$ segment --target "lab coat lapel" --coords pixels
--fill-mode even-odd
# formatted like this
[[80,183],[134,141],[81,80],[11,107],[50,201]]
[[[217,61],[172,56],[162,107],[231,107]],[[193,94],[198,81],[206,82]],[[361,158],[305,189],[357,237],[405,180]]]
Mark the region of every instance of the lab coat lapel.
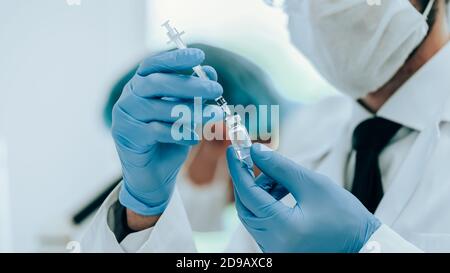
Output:
[[432,123],[431,126],[420,133],[406,159],[400,169],[390,188],[385,194],[375,214],[383,223],[392,226],[414,193],[418,186],[419,182],[423,180],[423,176],[430,160],[432,154],[435,148],[439,138],[439,129],[436,123]]
[[403,163],[390,187],[385,194],[375,214],[386,224],[392,226],[416,190],[420,182],[424,180],[423,176],[427,167],[440,136],[440,131],[439,126],[441,121],[445,119],[446,113],[446,106],[449,100],[448,88],[450,85],[450,78],[441,75],[441,71],[445,71],[450,65],[448,61],[450,57],[450,44],[442,49],[429,61],[408,81],[398,90],[380,110],[377,115],[399,123],[406,127],[412,128],[420,133]]
[[328,153],[323,159],[316,169],[316,171],[325,175],[326,175],[338,184],[344,187],[345,183],[346,168],[350,153],[351,149],[348,133],[345,130],[338,139],[338,140]]
[[[344,106],[346,106],[345,110],[349,110],[347,114],[342,116],[345,123],[341,124],[343,129],[340,134],[337,134],[337,139],[333,140],[327,153],[322,158],[321,163],[314,169],[317,171],[326,175],[342,187],[346,187],[347,170],[348,162],[350,158],[352,150],[352,135],[355,127],[362,121],[373,116],[358,103],[352,100],[352,103]],[[336,134],[336,128],[339,128],[339,124],[335,122],[333,126],[329,126],[330,132],[328,132],[327,136],[331,136]],[[340,111],[343,112],[344,109]]]

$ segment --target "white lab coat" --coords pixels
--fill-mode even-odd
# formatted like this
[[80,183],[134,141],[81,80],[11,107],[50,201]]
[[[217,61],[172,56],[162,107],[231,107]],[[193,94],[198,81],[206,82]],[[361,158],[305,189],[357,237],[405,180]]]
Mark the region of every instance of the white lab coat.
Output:
[[[380,166],[383,173],[384,196],[375,214],[384,223],[371,237],[361,251],[366,252],[450,252],[450,171],[449,165],[450,159],[450,78],[445,73],[450,70],[450,45],[443,49],[407,82],[380,110],[377,115],[399,123],[405,127],[380,156]],[[351,136],[356,124],[371,116],[354,102],[344,97],[332,97],[299,111],[292,123],[282,134],[280,151],[300,163],[326,175],[349,189],[354,162],[354,157],[351,147]],[[155,226],[147,230],[131,234],[120,243],[115,238],[110,228],[114,223],[110,207],[117,201],[118,188],[110,195],[98,212],[82,241],[82,250],[87,251],[121,252],[195,252],[190,225],[177,189],[174,193],[167,208]],[[240,224],[226,251],[237,252],[256,252],[261,250]],[[293,201],[291,196],[287,196],[284,201],[289,203]]]

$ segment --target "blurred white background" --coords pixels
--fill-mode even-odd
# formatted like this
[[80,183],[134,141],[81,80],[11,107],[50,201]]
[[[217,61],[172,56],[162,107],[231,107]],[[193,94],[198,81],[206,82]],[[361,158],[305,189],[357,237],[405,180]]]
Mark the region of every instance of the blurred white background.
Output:
[[0,88],[7,93],[5,133],[8,143],[8,160],[10,183],[13,241],[14,251],[52,250],[52,241],[56,244],[70,234],[70,216],[121,172],[111,138],[102,118],[102,113],[110,88],[115,80],[145,54],[145,0],[126,1],[114,0],[83,0],[81,6],[68,6],[65,0],[12,0],[0,2]]
[[319,98],[332,92],[333,88],[321,79],[309,63],[291,44],[287,27],[287,17],[281,8],[274,8],[269,6],[262,0],[150,0],[148,7],[148,34],[147,43],[151,49],[166,49],[173,46],[166,44],[167,38],[159,25],[169,19],[175,27],[186,32],[183,38],[187,42],[201,42],[225,48],[246,57],[267,71],[282,94],[288,98],[306,103],[315,101]]
[[[70,224],[71,215],[93,197],[120,174],[120,167],[111,138],[102,118],[103,109],[110,89],[116,80],[142,58],[151,52],[167,48],[166,38],[160,24],[169,18],[181,30],[185,30],[187,40],[220,46],[244,55],[269,72],[277,86],[286,97],[304,102],[311,102],[322,96],[330,93],[331,88],[315,73],[304,59],[290,44],[286,28],[286,19],[281,10],[270,8],[261,0],[139,0],[128,1],[118,0],[81,0],[81,6],[69,6],[65,0],[2,0],[0,4],[0,78],[2,121],[0,132],[7,141],[8,149],[7,163],[9,178],[9,191],[6,185],[6,178],[0,175],[0,251],[8,249],[10,240],[14,251],[49,251],[60,250],[73,234],[73,228]],[[8,204],[10,213],[6,213]]]

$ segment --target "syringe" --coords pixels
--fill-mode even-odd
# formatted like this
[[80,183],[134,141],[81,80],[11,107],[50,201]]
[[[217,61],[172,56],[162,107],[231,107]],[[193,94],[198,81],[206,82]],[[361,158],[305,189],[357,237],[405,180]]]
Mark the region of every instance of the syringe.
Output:
[[[246,128],[242,125],[240,115],[232,115],[232,114],[227,102],[223,96],[215,99],[216,104],[221,107],[225,114],[225,119],[229,137],[232,143],[234,149],[238,158],[250,169],[254,166],[250,156],[250,149],[252,142]],[[187,47],[181,38],[181,36],[186,33],[184,31],[180,32],[175,28],[170,25],[170,21],[167,21],[161,26],[166,28],[169,39],[168,43],[173,43],[180,49],[186,49]],[[194,72],[196,73],[198,77],[209,80],[208,76],[200,65],[193,67]]]
[[[181,34],[182,35],[186,33],[184,31],[180,32],[175,28],[171,27],[170,22],[171,21],[166,21],[162,26],[166,28],[168,32],[167,31],[167,36],[168,36],[170,40],[169,39],[168,43],[173,43],[180,49],[186,49],[187,47],[186,45],[181,38]],[[231,111],[227,104],[227,101],[221,96],[215,100],[218,106],[220,106],[225,113],[227,117],[231,115]],[[197,76],[203,79],[209,79],[207,75],[203,69],[200,65],[193,67],[194,72],[198,75]]]

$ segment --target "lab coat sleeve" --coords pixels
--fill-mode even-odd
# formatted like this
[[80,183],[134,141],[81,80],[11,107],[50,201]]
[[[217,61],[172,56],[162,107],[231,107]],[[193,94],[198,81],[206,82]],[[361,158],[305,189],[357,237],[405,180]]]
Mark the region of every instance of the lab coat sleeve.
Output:
[[110,211],[113,205],[117,203],[120,184],[109,196],[99,210],[88,228],[85,232],[81,240],[81,250],[84,252],[185,252],[196,252],[195,244],[193,238],[189,222],[177,189],[175,189],[168,206],[154,227],[146,230],[130,234],[123,240],[119,244],[112,230],[113,225],[117,224]]
[[367,243],[363,247],[360,251],[360,253],[419,253],[424,252],[418,248],[404,239],[398,234],[386,225],[382,225],[369,239]]

